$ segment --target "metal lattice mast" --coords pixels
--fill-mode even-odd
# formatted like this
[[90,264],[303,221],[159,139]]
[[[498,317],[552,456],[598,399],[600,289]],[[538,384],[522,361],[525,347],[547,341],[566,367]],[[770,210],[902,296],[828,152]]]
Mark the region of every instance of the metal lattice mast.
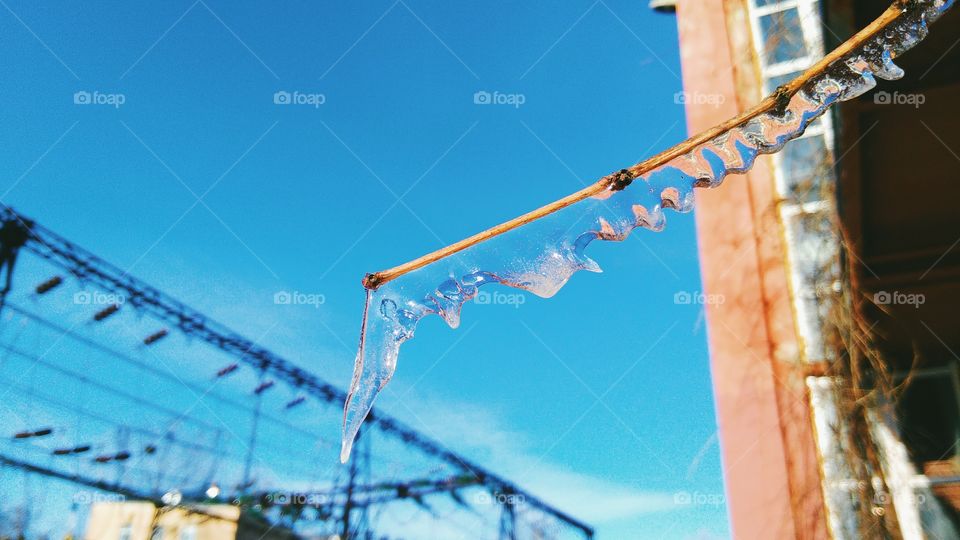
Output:
[[[340,406],[346,399],[345,392],[217,322],[40,225],[8,209],[0,210],[0,221],[5,232],[0,237],[0,270],[6,267],[8,279],[13,269],[17,249],[26,249],[79,279],[110,291],[123,294],[127,304],[172,326],[185,335],[202,340],[258,370],[303,391],[323,402]],[[522,497],[524,503],[580,531],[590,539],[593,535],[592,527],[553,507],[498,475],[447,449],[441,444],[421,434],[400,421],[373,409],[367,420],[386,435],[395,438],[426,455],[443,461],[471,476],[476,483],[495,493],[514,493]]]

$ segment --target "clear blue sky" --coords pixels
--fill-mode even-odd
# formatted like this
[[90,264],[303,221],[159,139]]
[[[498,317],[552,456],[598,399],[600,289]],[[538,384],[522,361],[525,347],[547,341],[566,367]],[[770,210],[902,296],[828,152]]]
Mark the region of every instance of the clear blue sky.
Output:
[[[342,387],[349,382],[363,304],[363,273],[392,266],[571,192],[595,179],[684,139],[683,107],[673,100],[681,85],[675,18],[650,12],[645,1],[500,2],[370,1],[348,3],[187,1],[49,4],[5,0],[0,9],[0,52],[5,60],[0,115],[0,200],[248,336],[255,337]],[[724,505],[673,505],[676,493],[723,494],[701,305],[675,305],[674,294],[700,290],[693,217],[670,214],[665,232],[638,231],[624,244],[593,243],[589,251],[606,272],[578,275],[552,300],[528,296],[521,306],[466,306],[462,327],[452,332],[436,317],[426,319],[404,349],[396,378],[378,405],[598,527],[600,538],[715,538],[728,536]],[[279,309],[272,294],[283,290],[324,295],[320,309]],[[522,105],[474,103],[478,91],[522,96]],[[278,90],[309,96],[323,94],[320,105],[274,103]],[[76,92],[88,92],[92,100],[123,104],[75,104]]]

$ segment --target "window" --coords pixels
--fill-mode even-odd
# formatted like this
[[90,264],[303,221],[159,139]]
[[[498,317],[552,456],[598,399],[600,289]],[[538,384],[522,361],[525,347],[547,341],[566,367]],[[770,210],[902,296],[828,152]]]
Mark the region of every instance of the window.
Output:
[[802,137],[787,144],[779,158],[782,178],[777,179],[783,182],[779,192],[794,204],[801,204],[821,200],[823,196],[824,182],[833,182],[833,172],[831,160],[828,155],[825,141],[822,135]]
[[[823,116],[809,126],[801,137],[788,143],[783,151],[773,156],[774,174],[777,192],[783,202],[778,208],[785,226],[794,308],[803,345],[803,354],[807,361],[822,360],[825,355],[821,333],[824,304],[818,295],[834,285],[824,281],[824,274],[837,251],[829,218],[833,211],[824,200],[825,189],[835,182],[832,158],[829,150],[833,148],[834,135],[831,117]],[[748,0],[753,45],[759,64],[763,90],[767,95],[793,79],[824,54],[820,7],[818,0]]]
[[772,93],[780,86],[787,84],[801,74],[804,71],[800,70],[801,71],[794,71],[781,75],[769,76],[764,78],[764,91],[768,94]]
[[805,58],[807,54],[799,12],[795,7],[763,16],[759,20],[765,63],[769,66],[793,60]]
[[828,304],[822,301],[822,296],[828,292],[833,284],[823,276],[834,273],[836,246],[828,213],[811,208],[804,208],[794,206],[784,213],[785,232],[792,259],[794,309],[797,316],[798,327],[803,338],[804,352],[807,359],[824,359],[826,355],[821,329],[827,316],[825,311]]
[[[923,486],[930,485],[933,493],[942,504],[942,508],[955,523],[960,519],[960,485],[960,451],[960,378],[958,374],[958,364],[951,362],[947,366],[917,369],[911,374],[911,381],[896,402],[898,430],[918,471],[926,477],[914,485]],[[906,374],[900,373],[897,377],[898,382],[902,382]]]
[[897,403],[899,422],[904,441],[911,450],[911,455],[921,471],[925,470],[928,463],[946,461],[956,458],[960,444],[960,386],[956,366],[951,367],[919,369],[912,376],[912,381],[907,387]]

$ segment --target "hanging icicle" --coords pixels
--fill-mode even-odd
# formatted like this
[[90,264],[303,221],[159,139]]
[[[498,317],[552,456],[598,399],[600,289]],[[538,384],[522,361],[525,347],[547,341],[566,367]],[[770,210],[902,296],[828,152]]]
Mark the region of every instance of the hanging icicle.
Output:
[[452,328],[459,326],[462,305],[476,296],[481,285],[498,284],[526,290],[545,298],[553,296],[577,271],[601,272],[600,266],[584,253],[593,240],[622,241],[637,227],[660,231],[666,223],[665,208],[684,213],[693,209],[695,188],[717,188],[727,175],[748,172],[759,155],[775,153],[836,103],[856,98],[876,86],[875,77],[890,80],[904,75],[892,61],[927,36],[928,23],[935,21],[953,4],[953,0],[905,0],[896,2],[875,21],[753,109],[638,164],[606,176],[585,189],[536,210],[410,262],[365,277],[366,299],[359,347],[350,391],[345,404],[341,461],[347,461],[354,438],[377,396],[395,372],[400,345],[412,337],[421,318],[437,313]]

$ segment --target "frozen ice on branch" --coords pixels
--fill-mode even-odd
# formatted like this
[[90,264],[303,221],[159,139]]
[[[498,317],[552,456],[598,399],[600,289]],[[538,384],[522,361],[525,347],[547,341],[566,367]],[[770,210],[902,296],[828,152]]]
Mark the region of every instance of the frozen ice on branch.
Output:
[[905,74],[892,60],[926,37],[928,26],[950,8],[955,0],[906,0],[893,3],[880,17],[789,84],[783,86],[756,107],[643,162],[607,176],[583,190],[462,241],[405,264],[365,277],[366,301],[359,348],[349,395],[345,404],[341,461],[347,461],[355,436],[378,394],[395,372],[400,344],[413,337],[418,321],[429,314],[439,314],[453,329],[459,325],[462,305],[477,295],[479,287],[490,283],[524,289],[544,298],[552,297],[576,271],[601,272],[599,265],[584,253],[594,239],[622,241],[638,226],[659,232],[665,225],[664,209],[687,213],[694,205],[694,188],[718,187],[727,175],[748,172],[758,155],[777,152],[833,104],[858,97],[876,86],[875,78],[894,80]]

